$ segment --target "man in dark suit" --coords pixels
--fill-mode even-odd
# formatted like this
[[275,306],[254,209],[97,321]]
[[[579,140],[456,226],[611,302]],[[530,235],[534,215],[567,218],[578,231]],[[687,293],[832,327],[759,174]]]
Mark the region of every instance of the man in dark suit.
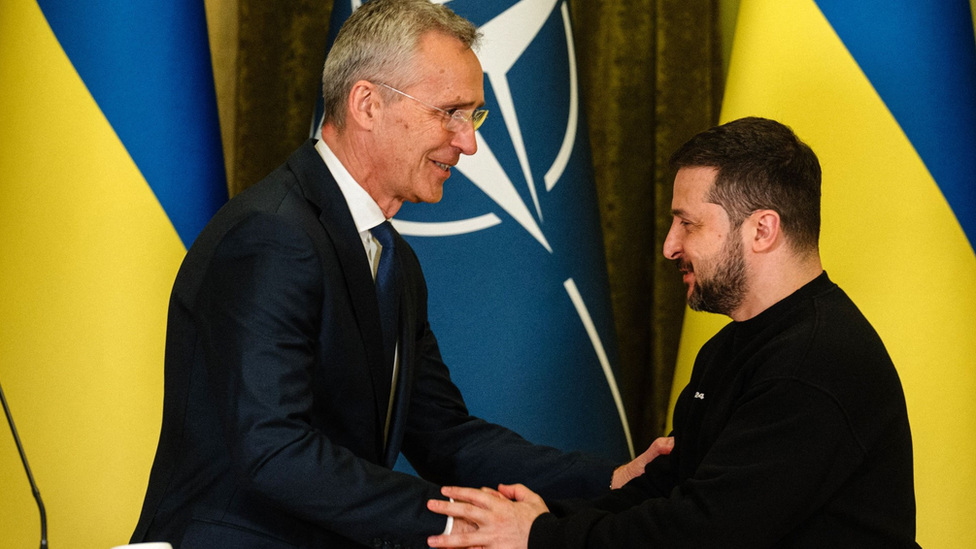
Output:
[[[163,427],[145,501],[132,542],[163,540],[185,549],[204,547],[423,547],[428,535],[474,528],[470,522],[445,520],[424,507],[444,483],[478,486],[521,481],[550,496],[595,495],[640,473],[658,447],[619,469],[602,460],[530,444],[511,431],[470,416],[443,363],[426,317],[426,287],[416,255],[387,223],[405,200],[435,202],[460,155],[476,153],[475,129],[484,120],[481,64],[471,49],[479,37],[475,27],[446,8],[423,0],[372,0],[352,15],[339,35],[324,69],[325,120],[321,141],[309,140],[272,174],[222,207],[190,249],[177,277],[171,299],[167,339]],[[390,470],[401,450],[423,479]]]

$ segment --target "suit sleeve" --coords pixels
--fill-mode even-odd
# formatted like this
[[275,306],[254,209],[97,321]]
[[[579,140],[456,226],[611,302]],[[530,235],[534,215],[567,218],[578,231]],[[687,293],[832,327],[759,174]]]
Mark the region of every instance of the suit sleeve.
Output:
[[529,549],[564,548],[681,547],[710,548],[771,546],[822,506],[862,462],[864,454],[838,404],[820,390],[790,379],[767,383],[748,394],[692,477],[680,483],[664,498],[652,479],[638,478],[598,506],[589,507],[564,517],[543,513],[533,524],[528,541]]
[[298,226],[271,215],[256,215],[241,223],[224,238],[212,260],[200,300],[209,328],[203,335],[208,364],[208,386],[218,411],[239,485],[291,514],[368,546],[379,539],[409,546],[426,546],[425,537],[443,531],[445,518],[425,510],[426,499],[441,498],[438,486],[414,477],[394,472],[360,458],[313,427],[313,378],[321,368],[316,354],[324,316],[331,313],[323,309],[323,264],[306,233]]
[[420,475],[437,483],[475,487],[494,487],[501,483],[523,483],[545,498],[592,497],[608,492],[615,463],[580,452],[567,453],[548,446],[532,444],[511,430],[470,415],[460,392],[453,382],[440,354],[436,339],[427,321],[426,312],[427,295],[419,265],[408,247],[408,258],[418,276],[413,282],[418,295],[419,313],[415,332],[417,353],[406,430],[402,448],[404,454]]

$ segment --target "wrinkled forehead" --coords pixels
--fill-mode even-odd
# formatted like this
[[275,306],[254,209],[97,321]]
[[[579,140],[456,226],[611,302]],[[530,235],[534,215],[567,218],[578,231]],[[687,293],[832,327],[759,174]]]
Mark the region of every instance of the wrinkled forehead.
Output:
[[472,49],[456,38],[435,30],[425,32],[419,38],[411,56],[415,70],[427,72],[433,75],[464,71],[482,73],[482,67],[476,53]]
[[468,103],[474,105],[483,103],[483,84],[484,78],[481,64],[474,51],[455,38],[436,31],[430,31],[422,36],[413,58],[412,79],[416,85],[436,89],[438,93],[449,97],[452,102]]

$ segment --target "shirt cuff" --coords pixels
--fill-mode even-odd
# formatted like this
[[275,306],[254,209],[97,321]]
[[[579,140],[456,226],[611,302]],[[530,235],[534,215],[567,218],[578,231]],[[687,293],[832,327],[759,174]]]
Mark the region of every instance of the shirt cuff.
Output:
[[[454,522],[454,517],[448,516],[447,518],[446,527],[442,535],[449,535],[452,533]],[[449,498],[450,502],[454,502],[453,498]]]

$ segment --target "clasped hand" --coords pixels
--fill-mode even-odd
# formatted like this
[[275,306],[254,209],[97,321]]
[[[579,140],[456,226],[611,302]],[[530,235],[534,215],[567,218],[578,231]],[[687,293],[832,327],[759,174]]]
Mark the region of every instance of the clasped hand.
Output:
[[[485,487],[480,489],[453,487],[442,487],[441,494],[455,501],[429,500],[428,507],[431,511],[456,518],[452,534],[428,537],[428,546],[442,548],[527,549],[529,533],[534,520],[549,509],[541,497],[521,484],[510,485],[499,485],[497,490]],[[643,473],[647,464],[658,456],[669,454],[675,445],[672,437],[662,437],[654,441],[647,450],[629,463],[617,468],[613,474],[611,487],[617,489]]]
[[[428,501],[428,507],[432,512],[455,517],[455,530],[449,535],[432,536],[428,538],[428,546],[441,548],[527,549],[529,531],[534,520],[548,509],[542,498],[523,485],[499,485],[498,490],[487,488],[478,489],[455,487],[443,487],[441,493],[455,501],[433,500]],[[466,527],[474,525],[476,529]]]

